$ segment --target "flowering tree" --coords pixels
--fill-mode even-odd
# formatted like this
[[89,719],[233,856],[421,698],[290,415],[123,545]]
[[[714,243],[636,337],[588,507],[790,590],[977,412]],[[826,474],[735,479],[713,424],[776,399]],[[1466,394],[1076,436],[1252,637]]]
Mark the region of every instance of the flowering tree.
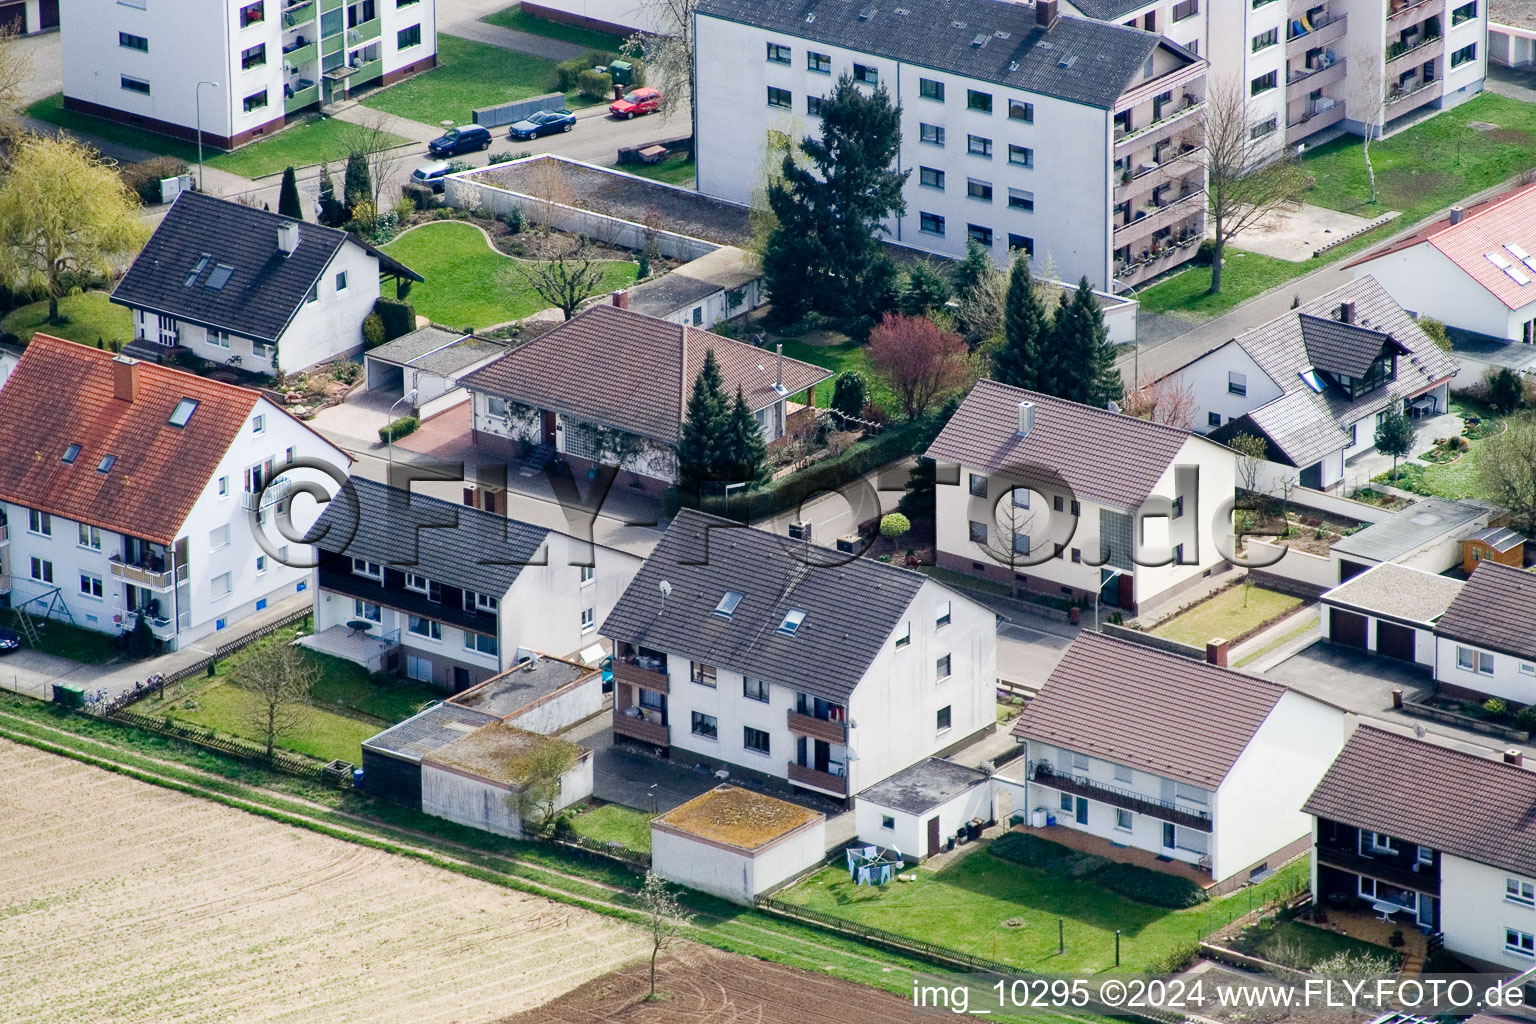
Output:
[[869,361],[888,381],[892,390],[902,402],[904,411],[909,418],[921,416],[934,401],[962,388],[968,383],[971,373],[971,361],[964,341],[959,334],[945,330],[926,318],[887,314],[872,331],[868,349]]

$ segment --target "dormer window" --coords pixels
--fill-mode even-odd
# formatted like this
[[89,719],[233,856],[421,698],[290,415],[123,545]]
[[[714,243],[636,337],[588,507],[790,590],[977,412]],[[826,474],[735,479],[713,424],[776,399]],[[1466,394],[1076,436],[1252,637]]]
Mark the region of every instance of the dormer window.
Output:
[[71,443],[66,449],[61,458],[63,463],[72,465],[76,460],[82,449],[82,445],[75,443]]
[[801,626],[807,614],[804,610],[792,609],[787,612],[778,628],[778,632],[787,636],[794,636]]
[[743,596],[740,592],[731,590],[724,592],[713,613],[722,618],[730,619]]

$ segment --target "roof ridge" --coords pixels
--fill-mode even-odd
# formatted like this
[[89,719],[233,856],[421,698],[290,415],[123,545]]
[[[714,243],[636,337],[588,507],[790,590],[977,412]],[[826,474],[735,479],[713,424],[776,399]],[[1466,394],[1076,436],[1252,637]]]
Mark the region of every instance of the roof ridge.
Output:
[[1472,752],[1435,742],[1426,738],[1401,734],[1363,721],[1345,743],[1345,750],[1361,733],[1369,733],[1383,738],[1389,741],[1420,745],[1459,761],[1512,774],[1517,773],[1522,778],[1536,783],[1536,770],[1507,762],[1500,758]]
[[1176,659],[1193,662],[1208,670],[1213,670],[1231,679],[1254,684],[1283,693],[1293,692],[1292,688],[1283,683],[1247,673],[1225,666],[1216,665],[1202,659],[1198,661],[1125,638],[1116,637],[1100,632],[1085,631],[1079,634],[1079,639],[1094,643],[1117,645],[1125,649],[1133,649],[1161,658]]
[[454,502],[431,495],[395,487],[387,483],[359,476],[351,476],[348,481],[354,486],[361,484],[367,487],[389,492],[396,492],[406,495],[408,502],[413,503],[419,500],[425,504],[433,504],[445,506],[461,513],[466,512],[470,513],[472,518],[477,518],[490,524],[496,521],[517,525],[546,534],[563,532],[519,519],[487,511],[474,506]]
[[987,385],[996,388],[1031,396],[1037,404],[1048,403],[1082,410],[1106,417],[1113,417],[1120,421],[1130,421],[1154,428],[1162,432],[1185,438],[1201,436],[1189,431],[1167,424],[1163,424],[1092,405],[1073,401],[1033,390],[1021,388],[988,378],[982,378],[977,381],[977,386]]
[[353,237],[350,232],[337,228],[263,209],[193,190],[180,192],[171,209],[184,200],[193,205],[204,202],[211,204],[210,208],[229,209],[238,216],[246,216],[268,220],[280,223],[296,223],[311,231],[317,231],[323,234],[337,236],[344,239]]

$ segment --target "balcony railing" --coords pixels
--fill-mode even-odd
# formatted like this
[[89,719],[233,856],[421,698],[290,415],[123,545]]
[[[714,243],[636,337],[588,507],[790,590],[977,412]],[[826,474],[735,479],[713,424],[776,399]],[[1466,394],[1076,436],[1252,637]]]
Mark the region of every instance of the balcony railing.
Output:
[[1418,107],[1438,97],[1443,87],[1442,80],[1436,79],[1428,82],[1422,82],[1407,90],[1389,94],[1386,98],[1386,113],[1389,120]]
[[820,718],[790,710],[786,713],[789,731],[831,743],[847,744],[847,727],[845,722]]
[[1395,862],[1368,857],[1351,850],[1345,850],[1319,843],[1316,848],[1317,862],[1355,874],[1382,880],[1396,886],[1431,895],[1438,895],[1440,891],[1440,879],[1439,870],[1427,864],[1418,871]]
[[1419,59],[1410,63],[1420,63],[1431,55],[1424,52],[1428,48],[1434,46],[1442,41],[1442,35],[1436,34],[1408,46],[1403,46],[1397,43],[1389,44],[1385,52],[1385,63],[1388,68],[1400,61],[1416,54],[1420,54]]
[[1121,152],[1139,141],[1146,145],[1156,141],[1150,137],[1165,132],[1171,135],[1174,127],[1204,109],[1204,101],[1197,99],[1193,102],[1186,102],[1173,112],[1138,129],[1127,132],[1116,131],[1114,143],[1116,151]]
[[1328,86],[1344,79],[1346,72],[1346,60],[1340,59],[1324,67],[1306,68],[1287,77],[1287,100],[1294,100],[1299,96]]
[[1345,107],[1343,101],[1338,101],[1329,109],[1306,115],[1293,122],[1287,122],[1285,133],[1285,143],[1289,146],[1314,133],[1338,123],[1344,118]]
[[314,21],[316,11],[313,0],[304,0],[304,2],[288,6],[283,12],[281,18],[282,24],[285,29],[290,29]]
[[347,30],[347,46],[357,46],[379,37],[381,33],[381,19],[375,18]]
[[244,492],[242,496],[242,507],[249,512],[258,508],[267,508],[279,503],[288,497],[291,490],[291,480],[287,477],[279,477],[268,482],[265,488],[259,492]]
[[318,44],[312,40],[305,43],[296,45],[291,49],[283,51],[283,59],[287,65],[296,69],[301,69],[318,59]]
[[285,112],[289,113],[314,104],[319,101],[319,91],[317,85],[311,85],[307,87],[296,89],[292,95],[285,98]]
[[1191,145],[1187,148],[1172,149],[1161,162],[1139,165],[1127,180],[1123,173],[1115,192],[1116,204],[1138,198],[1173,180],[1200,169],[1203,147]]
[[1294,57],[1313,49],[1326,46],[1337,41],[1347,33],[1347,24],[1348,16],[1344,14],[1335,14],[1327,17],[1323,20],[1312,23],[1311,30],[1287,37],[1287,58]]
[[170,591],[174,584],[174,572],[170,569],[161,570],[147,565],[132,564],[124,561],[120,556],[113,556],[109,559],[111,575],[134,585],[154,590]]
[[1127,244],[1125,239],[1140,237],[1176,223],[1186,217],[1204,209],[1205,190],[1201,188],[1191,191],[1161,206],[1144,208],[1144,215],[1133,219],[1115,228],[1114,235],[1117,246]]
[[612,664],[612,672],[616,682],[636,686],[642,689],[665,694],[669,692],[669,678],[665,672],[644,667],[629,659],[615,658]]
[[790,782],[840,796],[847,796],[847,778],[789,762],[787,775]]
[[[1415,0],[1390,7],[1386,19],[1389,24],[1407,22],[1426,17],[1445,7],[1444,0]],[[1394,24],[1393,28],[1400,28],[1399,24]]]
[[652,722],[622,714],[616,710],[613,715],[613,722],[612,726],[614,734],[627,737],[656,746],[665,747],[669,745],[668,727],[659,723]]
[[1207,833],[1214,831],[1209,812],[1191,810],[1163,800],[1101,783],[1082,777],[1058,774],[1051,765],[1043,762],[1029,762],[1028,776],[1030,780],[1058,791],[1095,800]]
[[8,525],[6,524],[0,523],[0,546],[3,546],[8,543]]
[[381,78],[383,74],[382,68],[383,64],[382,59],[376,59],[356,66],[352,70],[352,74],[349,80],[349,88],[356,87]]
[[156,639],[163,640],[171,639],[177,632],[175,623],[170,618],[161,616],[150,616],[144,615],[148,622],[151,633]]

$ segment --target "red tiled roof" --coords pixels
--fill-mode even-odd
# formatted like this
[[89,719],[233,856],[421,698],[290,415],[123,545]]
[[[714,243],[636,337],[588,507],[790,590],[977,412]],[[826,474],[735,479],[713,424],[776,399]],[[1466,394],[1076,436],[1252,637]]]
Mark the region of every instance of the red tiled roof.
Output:
[[[137,390],[133,402],[115,398],[113,354],[39,333],[33,338],[0,395],[0,478],[0,499],[161,544],[170,544],[260,397],[256,392],[150,363],[136,362]],[[184,397],[199,403],[182,429],[167,422]],[[71,464],[61,459],[71,444],[83,446]],[[109,472],[97,470],[106,455],[117,456]]]

